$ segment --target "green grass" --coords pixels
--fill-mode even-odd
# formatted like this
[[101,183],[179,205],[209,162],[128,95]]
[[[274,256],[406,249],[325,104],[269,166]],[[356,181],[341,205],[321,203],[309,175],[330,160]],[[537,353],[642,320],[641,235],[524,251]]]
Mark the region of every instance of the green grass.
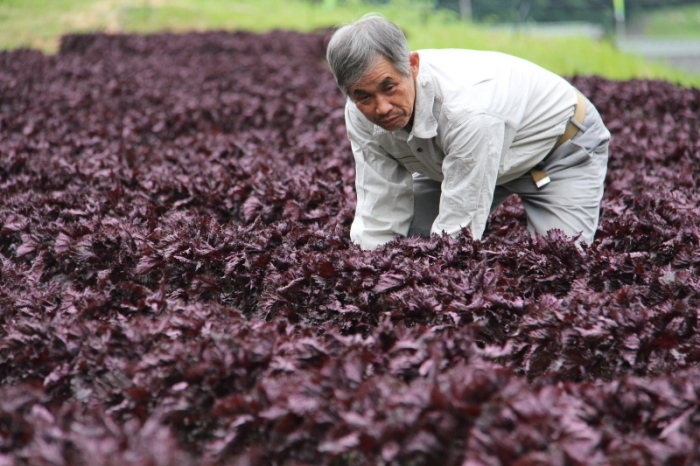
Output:
[[277,29],[289,29],[307,32],[357,19],[367,12],[376,11],[394,21],[406,31],[412,49],[456,47],[501,51],[525,58],[562,75],[599,75],[614,79],[657,78],[700,88],[700,75],[693,75],[662,65],[652,64],[640,57],[621,53],[609,42],[597,42],[584,38],[547,38],[500,31],[494,32],[485,27],[459,21],[449,13],[430,13],[425,1],[394,0],[388,5],[368,5],[359,0],[344,0],[329,8],[330,0],[314,3],[300,0],[0,0],[0,49],[10,49],[23,46],[41,49],[47,53],[56,52],[61,34],[92,31],[142,33],[161,31],[183,31],[213,29],[242,30],[261,32]]
[[642,19],[644,27],[644,34],[649,37],[678,38],[685,38],[700,39],[700,6],[696,5],[669,9],[663,9],[648,15]]

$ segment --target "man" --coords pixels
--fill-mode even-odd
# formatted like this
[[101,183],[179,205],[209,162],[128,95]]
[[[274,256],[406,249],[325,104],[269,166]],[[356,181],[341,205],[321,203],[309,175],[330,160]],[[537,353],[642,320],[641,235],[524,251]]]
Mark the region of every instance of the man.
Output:
[[348,99],[345,112],[346,125],[356,164],[357,207],[350,238],[364,249],[372,249],[401,235],[458,234],[467,226],[477,240],[482,237],[489,214],[511,194],[518,194],[525,207],[529,231],[542,234],[555,227],[572,236],[580,233],[579,241],[592,243],[597,226],[607,162],[609,134],[594,106],[562,78],[525,60],[499,53],[455,49],[410,51],[400,28],[382,17],[370,16],[336,30],[329,43],[326,56],[337,83]]

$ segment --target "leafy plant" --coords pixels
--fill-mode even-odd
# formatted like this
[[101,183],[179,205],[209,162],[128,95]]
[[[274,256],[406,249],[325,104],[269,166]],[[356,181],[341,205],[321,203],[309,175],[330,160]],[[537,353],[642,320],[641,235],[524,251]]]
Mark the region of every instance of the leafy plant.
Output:
[[489,464],[537,463],[696,463],[698,388],[700,373],[698,210],[700,92],[657,81],[616,82],[594,77],[571,77],[572,82],[595,102],[614,135],[597,240],[581,250],[561,232],[530,238],[518,199],[511,199],[494,213],[483,241],[474,241],[466,230],[460,237],[400,238],[372,252],[363,252],[348,240],[354,207],[354,168],[343,124],[343,100],[323,62],[325,36],[275,31],[265,35],[220,32],[139,36],[75,35],[65,37],[57,57],[24,49],[0,54],[0,459],[21,464],[229,464],[237,461],[264,464],[463,463],[466,459]]

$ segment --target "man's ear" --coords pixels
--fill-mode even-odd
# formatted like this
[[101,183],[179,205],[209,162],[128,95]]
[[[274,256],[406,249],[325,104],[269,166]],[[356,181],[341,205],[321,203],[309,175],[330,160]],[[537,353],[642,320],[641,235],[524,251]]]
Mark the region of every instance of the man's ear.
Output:
[[411,73],[411,74],[414,79],[418,76],[420,58],[418,52],[409,52],[409,61]]

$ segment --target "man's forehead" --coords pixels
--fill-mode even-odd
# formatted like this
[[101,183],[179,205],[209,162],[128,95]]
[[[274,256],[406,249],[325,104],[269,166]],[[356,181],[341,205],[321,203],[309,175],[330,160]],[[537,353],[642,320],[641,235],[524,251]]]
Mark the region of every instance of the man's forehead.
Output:
[[382,77],[399,74],[398,70],[394,66],[389,60],[384,57],[380,57],[376,59],[372,63],[368,68],[362,79],[372,76],[375,78]]
[[359,91],[369,87],[380,86],[391,82],[395,82],[400,74],[389,61],[382,57],[383,62],[376,61],[359,81],[349,87],[352,92]]
[[396,79],[392,76],[386,76],[378,80],[373,80],[369,79],[365,80],[362,80],[351,87],[351,91],[356,92],[375,87],[381,87],[387,84],[395,83]]

